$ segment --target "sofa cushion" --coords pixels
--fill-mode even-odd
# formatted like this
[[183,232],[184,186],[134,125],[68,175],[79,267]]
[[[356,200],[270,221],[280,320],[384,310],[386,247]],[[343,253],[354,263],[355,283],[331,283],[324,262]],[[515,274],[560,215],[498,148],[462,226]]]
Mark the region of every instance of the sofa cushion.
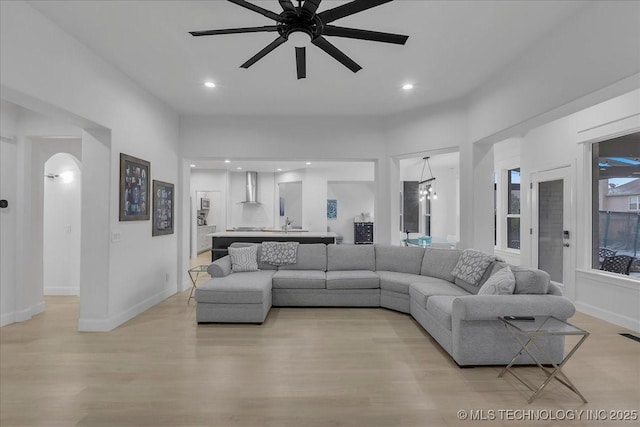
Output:
[[322,243],[316,244],[299,244],[297,252],[297,260],[295,264],[283,265],[278,268],[280,270],[314,270],[325,271],[327,267],[327,245]]
[[327,247],[327,271],[362,270],[375,270],[375,253],[373,245],[343,245],[329,244]]
[[228,248],[233,248],[253,246],[257,246],[257,254],[258,270],[277,270],[277,266],[261,262],[261,253],[262,249],[261,244],[256,243],[244,242],[233,242]]
[[454,279],[452,271],[458,262],[462,252],[461,250],[455,249],[426,248],[424,254],[421,266],[420,275],[435,277],[454,283]]
[[380,288],[386,290],[399,293],[409,294],[409,288],[411,283],[429,282],[432,278],[427,276],[422,276],[414,274],[401,273],[389,271],[376,271],[380,278]]
[[270,300],[272,285],[272,277],[275,271],[269,270],[261,271],[237,273],[233,273],[223,278],[214,278],[197,287],[195,291],[195,298],[198,303],[244,304],[261,304],[265,301]]
[[375,272],[368,270],[353,270],[349,271],[328,271],[326,274],[326,289],[375,289],[379,288],[379,277]]
[[515,288],[515,278],[509,266],[506,266],[497,272],[489,277],[489,279],[482,285],[477,294],[480,295],[512,295]]
[[419,275],[425,249],[417,247],[408,247],[381,245],[374,245],[375,251],[375,270],[380,272],[380,270]]
[[550,275],[546,272],[532,267],[514,266],[510,266],[516,281],[514,294],[547,294],[550,282]]
[[460,296],[469,295],[469,293],[457,286],[442,279],[434,278],[430,278],[431,280],[427,282],[417,283],[411,283],[409,290],[410,298],[422,307],[425,308],[428,300],[431,296],[441,295],[448,296]]
[[427,300],[426,307],[427,311],[436,321],[440,326],[450,331],[452,330],[452,308],[453,302],[458,296],[433,296]]
[[250,272],[258,270],[257,255],[257,246],[253,245],[254,246],[242,247],[229,247],[228,251],[231,261],[231,267],[233,272]]
[[472,249],[465,249],[462,253],[457,263],[452,272],[453,276],[462,280],[472,285],[477,285],[485,272],[491,263],[498,260],[497,256]]
[[274,289],[325,289],[325,272],[317,270],[278,270],[273,276],[272,284]]

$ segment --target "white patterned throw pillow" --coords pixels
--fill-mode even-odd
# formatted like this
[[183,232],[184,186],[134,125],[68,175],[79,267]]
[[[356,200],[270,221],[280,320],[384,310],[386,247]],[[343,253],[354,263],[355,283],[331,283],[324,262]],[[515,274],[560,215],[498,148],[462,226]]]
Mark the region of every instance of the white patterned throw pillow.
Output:
[[249,272],[258,270],[257,257],[257,245],[251,245],[251,246],[235,248],[231,247],[228,248],[229,255],[231,259],[232,272]]
[[462,253],[456,265],[450,274],[472,285],[477,286],[484,273],[491,263],[495,261],[500,261],[501,259],[493,255],[471,249],[465,249]]
[[484,283],[478,292],[478,295],[504,295],[513,294],[515,287],[515,277],[508,265],[495,273]]

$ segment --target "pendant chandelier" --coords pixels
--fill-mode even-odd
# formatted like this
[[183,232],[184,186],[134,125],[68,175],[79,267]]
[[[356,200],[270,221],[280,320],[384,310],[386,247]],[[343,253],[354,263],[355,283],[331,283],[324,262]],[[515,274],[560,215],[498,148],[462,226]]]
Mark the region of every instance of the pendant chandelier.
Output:
[[[430,200],[437,200],[437,194],[435,184],[436,179],[433,175],[430,165],[429,160],[430,157],[423,157],[423,166],[418,185],[419,187],[420,202],[423,202],[425,199]],[[430,178],[424,179],[425,167],[428,167]]]

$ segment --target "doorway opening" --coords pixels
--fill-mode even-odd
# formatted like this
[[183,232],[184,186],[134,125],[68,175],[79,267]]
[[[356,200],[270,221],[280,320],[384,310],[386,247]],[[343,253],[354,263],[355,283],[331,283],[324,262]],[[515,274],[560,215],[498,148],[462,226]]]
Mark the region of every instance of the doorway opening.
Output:
[[[80,265],[81,243],[81,163],[74,155],[66,153],[56,153],[45,162],[44,169],[43,237],[43,295],[80,295]],[[82,141],[77,140],[78,146]]]

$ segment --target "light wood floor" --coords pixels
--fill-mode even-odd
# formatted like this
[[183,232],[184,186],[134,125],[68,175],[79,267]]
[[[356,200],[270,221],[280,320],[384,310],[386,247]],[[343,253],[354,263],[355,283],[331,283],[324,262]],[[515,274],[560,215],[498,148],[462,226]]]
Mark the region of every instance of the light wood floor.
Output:
[[[0,426],[274,426],[317,427],[332,426],[427,426],[472,425],[479,422],[457,419],[458,410],[495,410],[497,419],[480,425],[517,425],[555,426],[559,421],[521,423],[500,418],[499,410],[640,410],[640,343],[618,335],[623,329],[582,314],[573,317],[573,322],[593,333],[564,369],[589,401],[588,405],[557,383],[551,384],[538,400],[528,406],[526,389],[512,377],[498,378],[499,367],[461,369],[410,316],[383,309],[353,309],[273,308],[264,325],[195,325],[195,303],[186,304],[187,292],[174,296],[109,333],[77,333],[78,303],[77,297],[46,297],[46,312],[26,322],[13,324],[0,329]],[[638,425],[631,422],[583,422],[562,422],[567,425]],[[535,368],[519,368],[530,378],[541,378]]]

